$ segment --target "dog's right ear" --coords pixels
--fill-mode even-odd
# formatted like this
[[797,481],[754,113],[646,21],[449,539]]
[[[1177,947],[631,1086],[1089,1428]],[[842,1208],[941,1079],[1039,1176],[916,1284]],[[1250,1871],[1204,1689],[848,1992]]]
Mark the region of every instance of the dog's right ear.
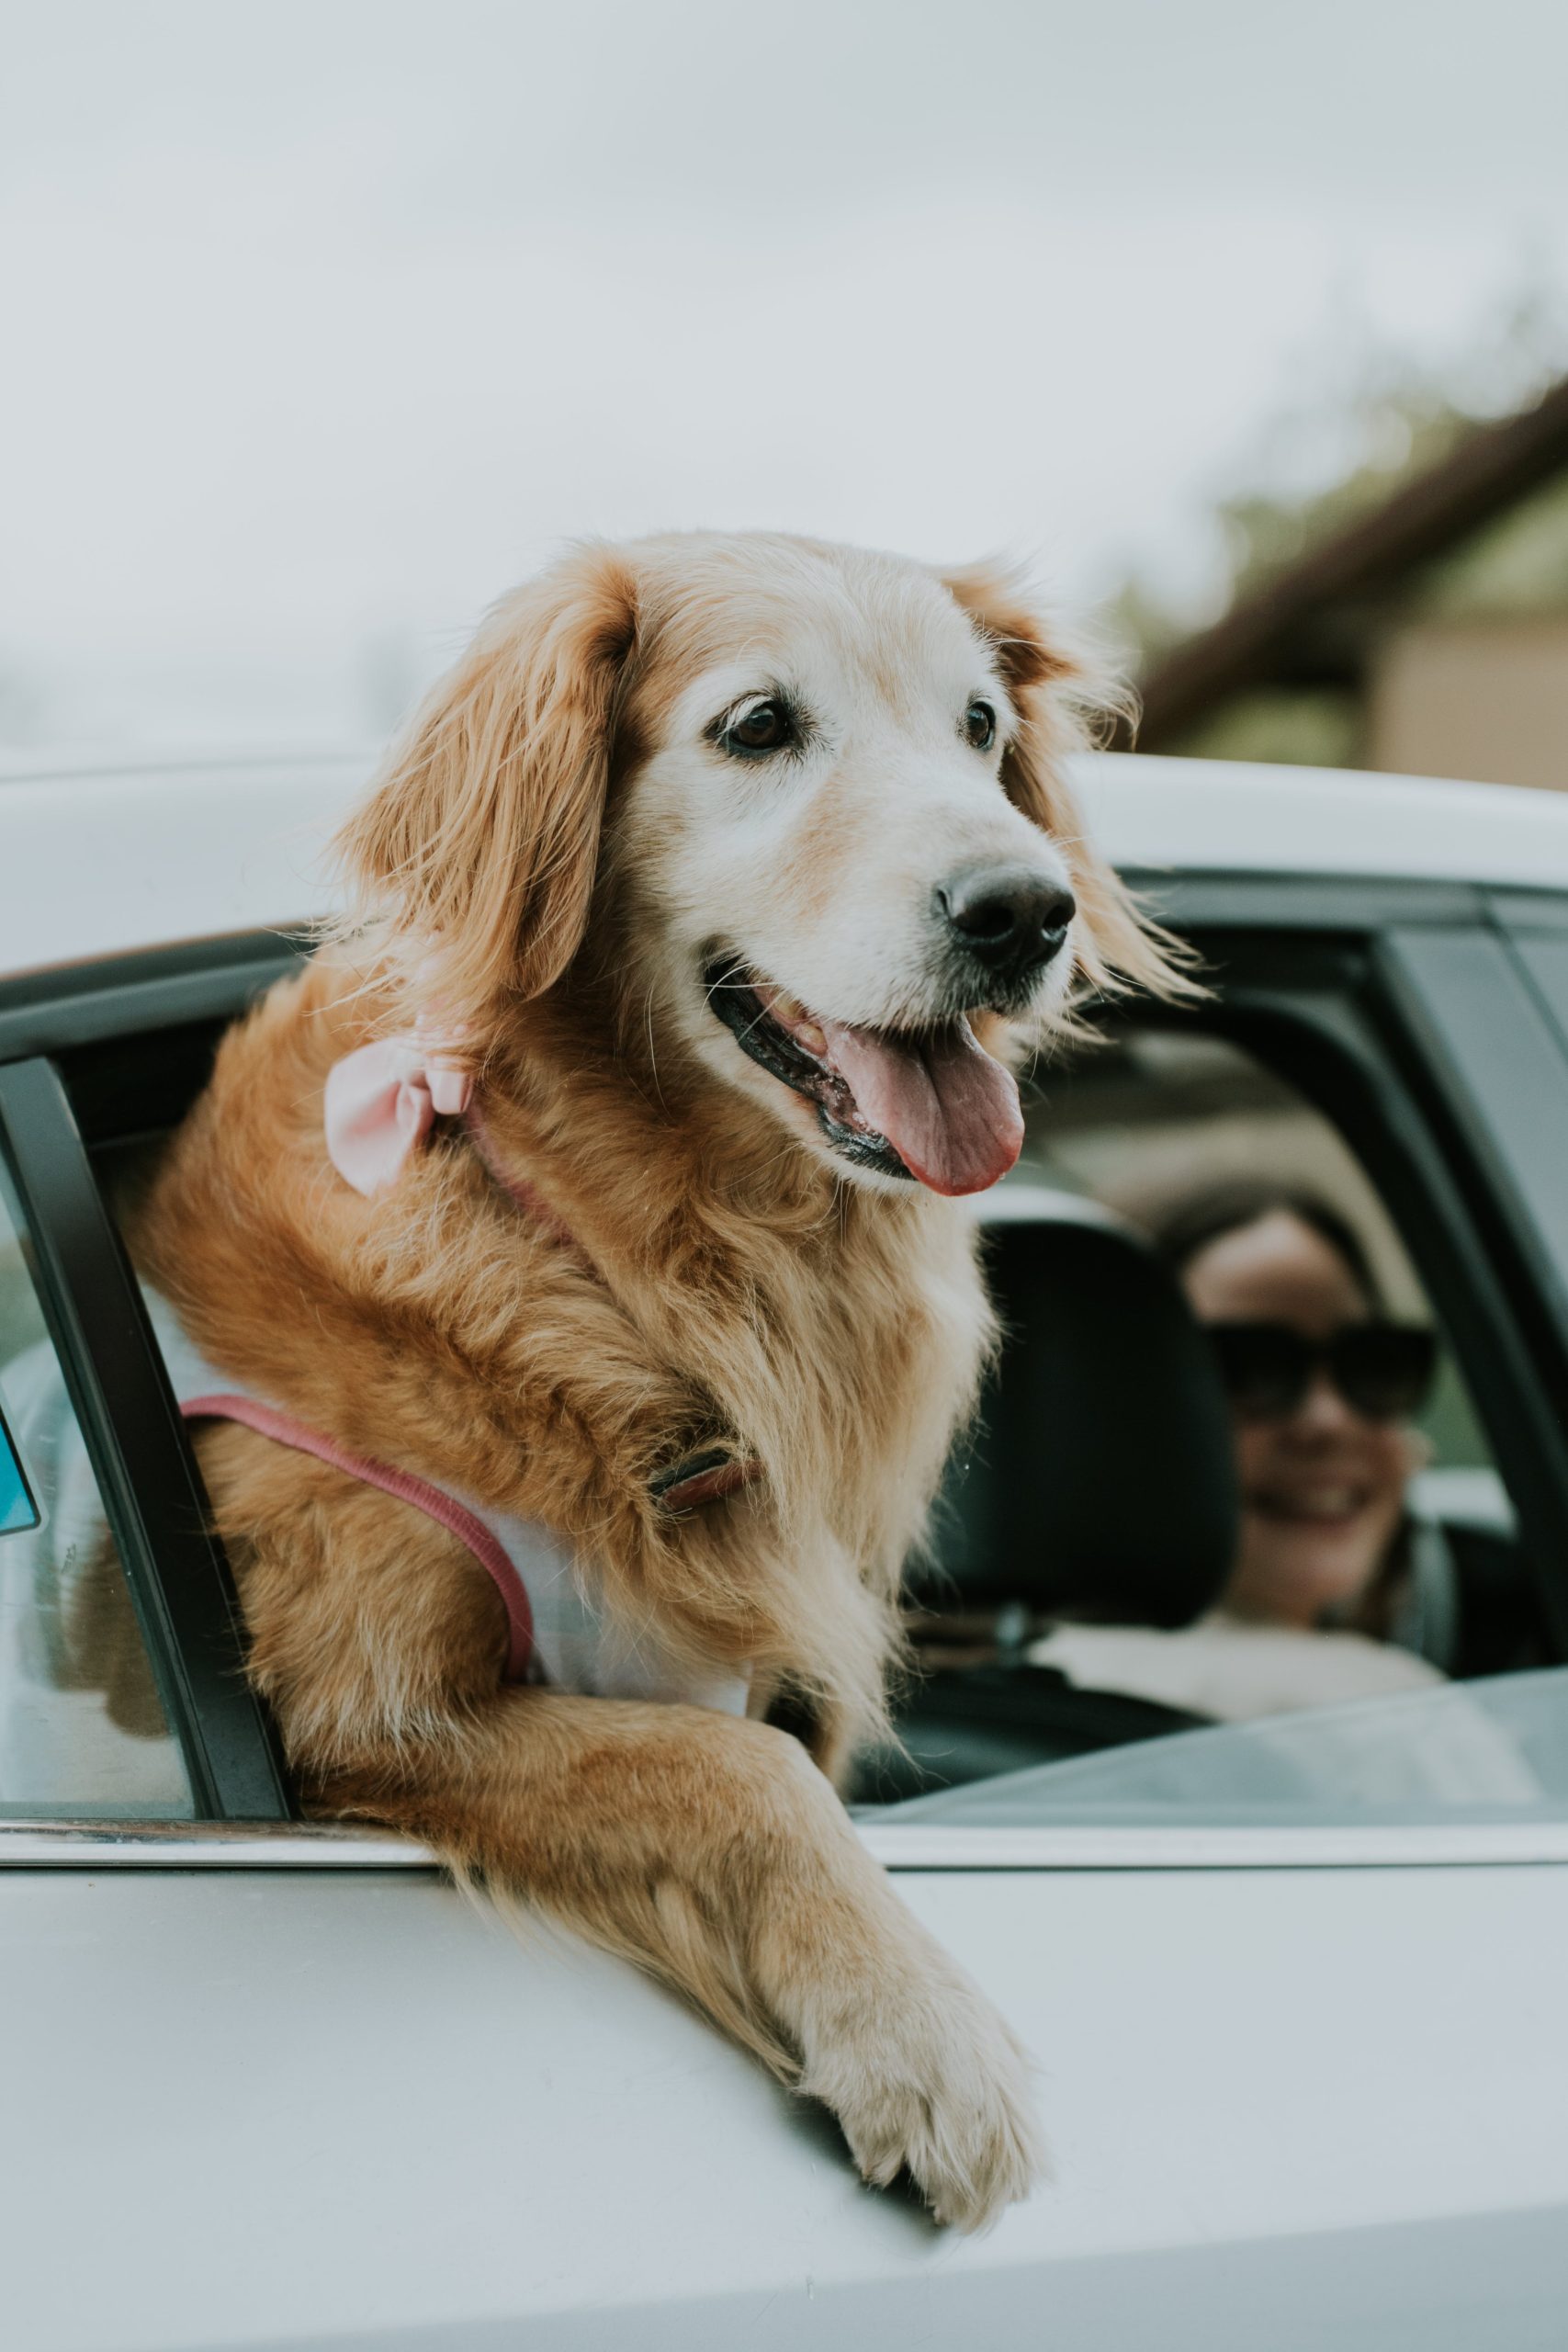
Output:
[[1055,841],[1066,859],[1081,917],[1077,942],[1077,972],[1093,990],[1112,995],[1136,985],[1166,998],[1189,999],[1205,992],[1190,977],[1191,952],[1148,918],[1105,857],[1089,843],[1066,770],[1067,754],[1089,747],[1096,719],[1118,710],[1118,698],[1036,613],[1021,575],[1015,568],[984,563],[943,575],[943,584],[967,615],[990,650],[1019,715],[1020,727],[1003,755],[1000,782],[1016,807]]
[[364,920],[414,1000],[426,999],[445,1028],[465,1029],[481,1044],[504,997],[540,993],[562,975],[583,939],[597,863],[615,722],[637,633],[635,582],[629,566],[610,548],[583,548],[492,608],[469,650],[425,700],[394,750],[372,795],[342,829],[335,846]]

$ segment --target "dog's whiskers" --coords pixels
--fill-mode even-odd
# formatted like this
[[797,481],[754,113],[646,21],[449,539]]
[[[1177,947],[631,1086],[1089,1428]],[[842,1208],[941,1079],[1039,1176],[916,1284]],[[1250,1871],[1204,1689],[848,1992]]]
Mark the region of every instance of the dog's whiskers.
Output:
[[705,994],[710,1004],[714,996],[722,989],[745,984],[746,967],[742,959],[738,958],[729,967],[706,980],[705,984]]

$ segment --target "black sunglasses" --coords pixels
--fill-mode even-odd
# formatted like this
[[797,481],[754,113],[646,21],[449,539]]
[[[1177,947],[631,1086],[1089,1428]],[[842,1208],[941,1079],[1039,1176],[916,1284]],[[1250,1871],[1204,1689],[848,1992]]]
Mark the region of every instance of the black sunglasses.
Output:
[[1419,1410],[1430,1392],[1437,1362],[1437,1335],[1426,1328],[1377,1320],[1344,1326],[1326,1340],[1314,1341],[1289,1325],[1262,1321],[1221,1321],[1204,1327],[1217,1356],[1222,1382],[1232,1405],[1244,1419],[1286,1418],[1300,1408],[1320,1366],[1340,1396],[1361,1417],[1375,1421],[1403,1420]]

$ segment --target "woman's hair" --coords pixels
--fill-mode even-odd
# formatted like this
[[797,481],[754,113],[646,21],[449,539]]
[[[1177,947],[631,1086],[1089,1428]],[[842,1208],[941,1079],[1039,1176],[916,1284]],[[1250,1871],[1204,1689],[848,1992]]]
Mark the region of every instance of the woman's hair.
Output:
[[1364,1241],[1340,1212],[1312,1192],[1262,1180],[1239,1180],[1188,1194],[1150,1223],[1156,1248],[1179,1275],[1210,1245],[1277,1214],[1289,1215],[1312,1230],[1336,1252],[1373,1310],[1382,1306],[1381,1288]]

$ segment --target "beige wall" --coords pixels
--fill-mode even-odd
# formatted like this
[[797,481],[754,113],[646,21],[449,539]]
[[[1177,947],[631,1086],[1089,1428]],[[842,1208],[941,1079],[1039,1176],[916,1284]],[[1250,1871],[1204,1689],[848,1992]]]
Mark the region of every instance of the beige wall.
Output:
[[1544,617],[1415,622],[1388,639],[1375,663],[1368,695],[1366,763],[1380,770],[1568,789],[1568,616]]

